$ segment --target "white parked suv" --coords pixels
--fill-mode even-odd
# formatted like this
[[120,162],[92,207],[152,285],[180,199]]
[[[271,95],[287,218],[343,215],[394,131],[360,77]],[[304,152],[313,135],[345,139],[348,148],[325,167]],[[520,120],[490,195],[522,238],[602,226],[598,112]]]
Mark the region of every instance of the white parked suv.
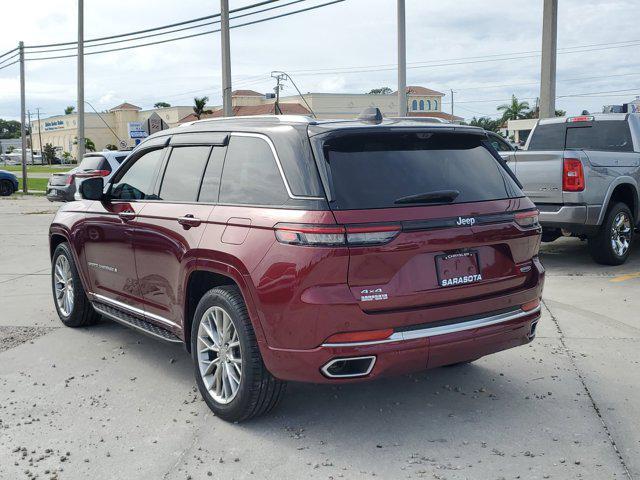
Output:
[[106,184],[130,152],[126,151],[107,151],[86,153],[77,167],[66,172],[52,174],[47,185],[47,192],[46,196],[49,201],[73,201],[78,190],[80,182],[87,178],[97,176],[103,176]]

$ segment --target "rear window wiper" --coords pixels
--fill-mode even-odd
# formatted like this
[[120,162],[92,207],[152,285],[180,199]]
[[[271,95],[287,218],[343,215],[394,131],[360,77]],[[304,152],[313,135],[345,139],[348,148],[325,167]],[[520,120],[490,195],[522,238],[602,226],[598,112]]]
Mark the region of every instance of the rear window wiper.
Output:
[[449,203],[454,201],[459,196],[460,192],[457,190],[442,190],[438,191],[435,191],[411,195],[398,198],[393,202],[396,204],[427,203]]

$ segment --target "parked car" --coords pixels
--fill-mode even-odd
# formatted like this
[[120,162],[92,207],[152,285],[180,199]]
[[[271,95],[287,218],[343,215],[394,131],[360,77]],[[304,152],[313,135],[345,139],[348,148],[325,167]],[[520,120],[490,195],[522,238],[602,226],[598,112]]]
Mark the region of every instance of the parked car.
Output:
[[77,184],[86,178],[96,176],[103,176],[107,182],[119,166],[127,156],[129,152],[107,151],[87,153],[77,167],[66,172],[56,173],[52,174],[48,183],[46,196],[49,201],[73,201],[78,188]]
[[597,114],[541,119],[530,135],[524,149],[511,154],[508,163],[524,186],[524,191],[535,203],[540,211],[540,221],[544,230],[543,241],[552,241],[564,234],[587,239],[590,253],[596,262],[609,265],[619,265],[627,260],[639,220],[640,146],[640,114]]
[[208,406],[224,420],[241,421],[271,410],[282,396],[287,381],[342,384],[474,360],[497,351],[529,343],[535,336],[545,271],[538,258],[541,231],[535,206],[522,192],[512,172],[488,143],[485,131],[476,127],[382,119],[378,113],[356,120],[322,121],[300,116],[270,116],[204,120],[154,134],[138,146],[103,189],[103,177],[89,178],[79,186],[83,201],[62,205],[50,227],[53,299],[61,321],[72,328],[95,323],[101,315],[161,339],[185,344],[193,359],[197,384]]
[[4,170],[0,170],[0,196],[7,196],[11,195],[19,189],[19,183],[17,177],[12,173]]

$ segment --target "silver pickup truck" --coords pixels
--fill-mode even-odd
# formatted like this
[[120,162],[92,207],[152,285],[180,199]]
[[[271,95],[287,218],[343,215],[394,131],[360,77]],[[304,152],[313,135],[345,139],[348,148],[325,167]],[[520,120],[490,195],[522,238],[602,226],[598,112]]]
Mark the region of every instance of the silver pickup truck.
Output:
[[540,221],[543,227],[543,241],[552,241],[563,235],[577,236],[588,241],[589,251],[596,262],[609,265],[619,265],[627,260],[639,218],[640,190],[640,114],[595,114],[570,117],[560,117],[540,120],[531,133],[524,148],[508,154],[505,159],[524,187],[524,191],[540,210]]

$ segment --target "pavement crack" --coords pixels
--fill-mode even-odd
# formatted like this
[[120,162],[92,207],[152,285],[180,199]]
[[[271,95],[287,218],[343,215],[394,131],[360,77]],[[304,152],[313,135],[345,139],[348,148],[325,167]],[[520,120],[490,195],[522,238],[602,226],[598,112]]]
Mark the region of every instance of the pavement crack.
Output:
[[585,379],[577,365],[575,359],[565,341],[565,335],[556,317],[551,311],[543,299],[542,304],[550,316],[556,328],[559,335],[559,339],[564,350],[568,355],[570,363],[582,386],[594,410],[602,425],[611,446],[618,458],[624,470],[626,475],[629,480],[634,480],[627,464],[603,416],[599,407],[586,383]]
[[199,434],[205,422],[209,415],[208,411],[204,416],[203,420],[198,428],[194,431],[193,438],[190,444],[186,447],[182,451],[174,463],[165,473],[162,478],[162,480],[166,480],[171,473],[177,468],[184,458],[195,446],[199,438]]

